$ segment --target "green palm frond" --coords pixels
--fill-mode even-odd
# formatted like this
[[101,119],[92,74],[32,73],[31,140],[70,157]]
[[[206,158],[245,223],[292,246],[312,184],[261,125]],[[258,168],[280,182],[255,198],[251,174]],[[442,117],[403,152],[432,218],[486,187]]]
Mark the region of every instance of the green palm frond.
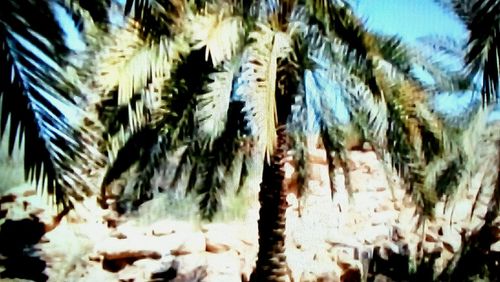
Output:
[[134,94],[146,88],[149,83],[157,84],[161,85],[163,80],[169,79],[173,67],[180,55],[189,51],[187,44],[182,37],[171,39],[167,37],[162,37],[157,41],[149,41],[142,39],[141,34],[140,26],[131,22],[125,27],[115,31],[107,43],[97,51],[97,58],[98,63],[95,67],[98,72],[94,82],[100,93],[109,93],[116,88],[118,88],[118,105],[122,105],[127,104]]
[[[413,59],[418,69],[422,70],[429,75],[433,83],[429,85],[427,82],[420,83],[432,94],[442,92],[454,92],[474,89],[477,87],[472,79],[463,73],[464,63],[463,59],[465,55],[463,46],[456,40],[452,38],[439,36],[425,36],[418,39],[418,50]],[[421,79],[417,78],[414,80],[418,81]]]
[[212,80],[206,87],[208,92],[198,96],[198,100],[196,112],[195,114],[201,136],[208,136],[211,144],[222,132],[226,124],[227,117],[230,100],[233,88],[233,80],[237,64],[227,65],[229,64],[224,64],[223,71],[210,74],[208,78]]
[[297,88],[297,92],[294,96],[294,102],[291,107],[291,111],[286,129],[290,136],[290,145],[292,149],[292,158],[294,162],[294,168],[297,172],[297,191],[298,197],[302,196],[306,187],[308,171],[307,153],[307,134],[311,132],[307,127],[307,116],[308,108],[305,99],[305,91],[302,82]]
[[376,59],[381,56],[380,51],[376,44],[377,38],[372,34],[367,31],[360,19],[355,16],[350,6],[344,1],[325,1],[311,0],[306,2],[306,8],[308,13],[319,22],[324,30],[325,35],[331,40],[336,37],[343,42],[347,48],[347,55],[353,55],[359,60],[358,67],[364,67],[363,75],[366,82],[375,97],[380,97],[381,92],[377,85],[373,71]]
[[[49,194],[55,196],[55,202],[64,206],[71,205],[72,199],[80,200],[84,197],[96,192],[94,180],[88,172],[96,169],[102,163],[102,157],[95,146],[99,139],[92,127],[93,117],[86,113],[93,99],[79,90],[63,67],[66,63],[64,56],[67,52],[64,46],[61,30],[53,18],[50,1],[43,4],[27,1],[19,2],[7,1],[0,12],[0,34],[2,41],[0,53],[1,66],[6,69],[2,72],[0,87],[0,96],[2,96],[0,134],[9,138],[9,152],[13,149],[18,135],[20,144],[25,143],[25,171],[28,178],[36,182],[38,187],[45,188]],[[25,10],[41,11],[26,17]],[[11,130],[8,135],[4,132],[9,121]]]
[[468,75],[473,79],[479,75],[482,79],[482,95],[484,104],[489,104],[496,101],[498,95],[500,79],[499,75],[500,69],[500,1],[496,0],[445,0],[438,2],[454,12],[462,21],[465,25],[469,32],[465,62],[467,66]]
[[259,134],[258,139],[259,146],[265,154],[268,161],[276,145],[276,133],[277,113],[275,93],[276,85],[276,76],[278,59],[286,57],[290,49],[290,39],[287,34],[280,32],[275,32],[265,25],[258,23],[257,30],[250,33],[249,38],[252,41],[244,51],[241,63],[241,73],[238,79],[238,86],[235,91],[247,103],[246,107],[251,116],[250,120],[255,124],[252,125]]
[[[199,204],[203,219],[212,219],[215,214],[219,209],[221,204],[220,199],[224,192],[230,190],[228,186],[232,184],[232,180],[230,176],[234,174],[234,171],[244,172],[236,174],[239,179],[235,185],[242,185],[242,179],[246,178],[245,171],[246,158],[249,157],[241,148],[248,139],[243,136],[246,125],[244,118],[243,105],[241,102],[233,102],[229,108],[225,129],[221,134],[212,144],[211,148],[201,153],[200,162],[198,166],[200,169],[199,174],[203,175],[201,185],[196,187],[196,193],[201,196]],[[239,190],[238,186],[232,190]]]
[[141,26],[141,35],[145,38],[149,37],[156,38],[164,36],[172,38],[182,30],[185,26],[186,12],[190,12],[186,0],[170,0],[172,1],[162,0],[157,1],[149,0],[127,0],[125,3],[124,13],[134,19]]

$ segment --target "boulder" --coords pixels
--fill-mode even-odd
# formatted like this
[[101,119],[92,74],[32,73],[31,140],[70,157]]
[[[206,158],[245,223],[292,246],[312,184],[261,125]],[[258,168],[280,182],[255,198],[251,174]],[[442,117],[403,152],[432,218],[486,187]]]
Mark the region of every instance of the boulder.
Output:
[[170,238],[174,241],[171,246],[170,250],[170,254],[177,256],[181,255],[185,255],[195,253],[204,252],[206,249],[206,242],[204,234],[200,231],[192,231],[194,232],[179,233],[175,233],[169,236],[165,236],[166,238]]
[[225,232],[222,230],[211,230],[205,233],[206,245],[206,251],[213,253],[219,253],[229,251],[227,250],[234,249],[240,253],[244,247],[242,242],[234,237],[236,235],[232,232]]
[[242,268],[240,260],[236,252],[232,251],[222,253],[218,254],[214,254],[210,253],[206,254],[207,261],[207,276],[204,281],[241,281],[242,273]]
[[140,236],[136,237],[122,239],[110,238],[99,243],[96,246],[97,253],[102,256],[106,260],[131,259],[153,258],[157,259],[161,257],[161,248],[162,244],[157,240],[150,240],[152,239],[145,236]]
[[498,241],[494,243],[490,246],[490,250],[493,252],[500,252],[500,241]]
[[196,281],[205,281],[208,274],[207,267],[207,258],[206,253],[197,253],[195,254],[189,254],[185,255],[177,256],[172,263],[172,268],[175,269],[176,274],[174,279],[169,280],[173,282]]
[[174,220],[170,219],[165,219],[156,222],[150,225],[150,231],[152,235],[159,236],[163,236],[181,232],[190,232],[194,231],[194,227],[193,224],[185,221]]

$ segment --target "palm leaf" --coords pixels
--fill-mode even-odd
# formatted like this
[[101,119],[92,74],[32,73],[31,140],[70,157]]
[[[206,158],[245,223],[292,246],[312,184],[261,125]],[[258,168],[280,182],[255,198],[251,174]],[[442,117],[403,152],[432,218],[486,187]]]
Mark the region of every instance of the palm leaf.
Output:
[[173,38],[175,34],[178,34],[180,29],[185,28],[185,13],[189,11],[186,0],[176,0],[170,1],[162,0],[158,1],[148,0],[126,0],[124,11],[125,15],[131,16],[134,20],[140,24],[143,38],[151,37],[156,38],[163,36]]
[[[0,134],[3,135],[9,120],[11,131],[9,135],[9,151],[12,152],[17,134],[21,136],[19,142],[25,145],[25,165],[26,176],[37,183],[37,187],[46,188],[49,194],[55,196],[55,201],[65,206],[70,205],[72,199],[80,200],[85,196],[95,192],[95,184],[87,172],[97,168],[102,158],[93,142],[98,140],[91,127],[83,124],[91,124],[93,118],[84,112],[89,106],[87,96],[83,95],[70,80],[60,64],[65,64],[64,55],[66,51],[64,47],[60,28],[53,18],[49,2],[41,5],[32,1],[15,2],[7,0],[0,14],[0,33],[3,39],[1,47],[1,66],[6,69],[2,73],[0,88],[2,103]],[[26,15],[25,11],[38,10],[38,12]]]
[[496,0],[487,0],[483,1],[475,0],[448,0],[438,2],[454,12],[462,20],[469,32],[469,35],[465,60],[469,76],[473,79],[477,76],[482,77],[482,93],[483,101],[486,105],[497,100],[498,92],[500,66],[500,40],[499,36],[500,32],[500,1]]
[[282,57],[286,57],[290,49],[289,37],[283,33],[273,31],[263,24],[258,24],[257,30],[250,33],[249,39],[254,42],[249,44],[244,52],[241,65],[241,73],[238,79],[238,86],[236,89],[236,94],[246,101],[246,110],[253,116],[248,119],[252,121],[253,130],[259,134],[258,139],[259,146],[265,154],[268,161],[276,145],[276,132],[277,114],[275,92],[276,84],[277,60]]
[[194,44],[193,49],[199,49],[205,47],[205,60],[208,60],[209,55],[215,67],[219,66],[221,62],[231,60],[234,54],[239,51],[243,35],[243,18],[231,15],[231,7],[226,3],[222,3],[217,5],[212,5],[208,4],[204,11],[191,17],[189,24],[189,35],[190,41]]
[[208,92],[200,95],[198,97],[197,109],[195,115],[201,136],[208,136],[211,143],[223,132],[227,118],[228,110],[233,87],[233,79],[235,71],[234,66],[228,66],[226,63],[223,67],[225,71],[210,74],[209,77],[212,81],[207,86]]
[[108,12],[111,5],[111,0],[101,0],[97,1],[83,0],[63,0],[66,6],[71,7],[73,11],[81,9],[88,12],[94,22],[105,24],[109,23],[109,16]]
[[176,40],[172,40],[167,37],[161,37],[159,41],[151,42],[142,39],[140,27],[130,22],[127,26],[116,31],[108,40],[110,42],[104,42],[104,46],[99,46],[99,50],[96,55],[99,63],[95,66],[98,74],[95,78],[95,83],[98,91],[104,93],[109,93],[117,87],[118,89],[118,105],[122,105],[127,104],[135,93],[137,93],[147,87],[149,83],[157,84],[161,85],[163,80],[170,78],[170,73],[175,62],[181,53],[185,53],[189,50],[185,42],[180,37]]

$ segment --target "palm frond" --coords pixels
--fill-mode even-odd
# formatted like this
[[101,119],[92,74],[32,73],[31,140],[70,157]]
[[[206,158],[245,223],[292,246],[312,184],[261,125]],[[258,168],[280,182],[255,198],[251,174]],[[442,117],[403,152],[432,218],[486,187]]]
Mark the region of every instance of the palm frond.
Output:
[[[240,102],[234,102],[229,106],[228,118],[225,125],[225,129],[222,133],[213,143],[211,148],[201,153],[200,162],[199,166],[200,170],[198,175],[201,175],[203,180],[200,186],[196,187],[197,194],[201,195],[199,205],[202,212],[202,217],[211,220],[220,207],[220,196],[230,188],[228,186],[232,183],[230,177],[235,170],[243,171],[245,162],[244,158],[248,157],[242,149],[247,139],[243,136],[245,132],[246,123],[244,119],[243,104]],[[236,182],[238,186],[245,182],[240,181],[246,175],[236,174],[240,179]],[[243,158],[243,161],[238,161],[239,158]],[[237,186],[234,190],[240,190]]]
[[209,75],[209,79],[213,80],[206,86],[208,92],[198,96],[197,108],[196,110],[195,117],[199,125],[199,130],[202,136],[208,136],[211,143],[221,134],[226,123],[229,105],[233,87],[233,80],[235,71],[235,67],[224,64],[224,71],[213,73]]
[[311,131],[307,124],[308,110],[307,104],[305,100],[305,92],[302,83],[298,86],[296,95],[294,95],[294,102],[291,107],[291,111],[287,125],[286,131],[289,133],[290,142],[290,146],[292,148],[292,158],[294,162],[294,168],[297,173],[297,196],[300,197],[304,194],[304,190],[307,183],[308,168],[307,155],[307,134],[311,134]]
[[324,34],[331,40],[337,38],[344,43],[347,51],[344,55],[348,57],[353,55],[359,60],[358,67],[364,67],[363,77],[375,97],[380,97],[381,92],[377,85],[373,71],[375,64],[375,59],[381,56],[380,51],[376,43],[378,38],[368,32],[361,20],[355,16],[350,6],[344,1],[325,1],[311,0],[306,2],[306,8],[308,12],[320,25],[324,31]]
[[464,23],[469,32],[465,60],[468,74],[472,80],[479,75],[482,79],[482,96],[484,104],[489,104],[496,101],[498,95],[500,79],[499,75],[500,71],[500,37],[500,1],[496,0],[488,0],[484,1],[474,0],[444,0],[438,2],[454,12]]
[[100,0],[96,1],[84,0],[63,0],[64,4],[72,9],[79,10],[81,9],[88,12],[94,22],[106,25],[109,21],[109,16],[108,12],[112,4],[112,0]]
[[124,13],[138,22],[141,28],[141,35],[145,38],[149,37],[158,38],[162,36],[166,36],[172,38],[182,29],[184,28],[186,13],[189,12],[186,0],[175,0],[171,1],[163,0],[158,1],[148,0],[127,0],[125,3]]
[[276,145],[276,133],[277,113],[275,91],[276,85],[277,60],[286,56],[290,49],[290,40],[287,34],[279,32],[275,32],[268,27],[262,24],[258,24],[257,30],[250,33],[249,39],[253,41],[248,46],[244,52],[241,64],[241,73],[237,82],[236,94],[246,101],[246,110],[252,117],[248,119],[252,121],[252,130],[259,133],[258,140],[259,146],[266,156],[268,161]]
[[127,26],[113,33],[112,37],[108,39],[97,53],[97,61],[99,62],[96,66],[98,73],[95,79],[95,83],[98,90],[103,93],[109,93],[117,87],[118,89],[118,105],[122,105],[127,104],[135,93],[137,93],[147,87],[149,83],[157,84],[169,78],[174,64],[181,54],[189,51],[187,44],[181,37],[172,40],[167,37],[163,37],[157,42],[144,41],[141,37],[140,30],[140,26],[131,22]]
[[189,21],[189,34],[188,36],[193,44],[193,49],[199,49],[205,47],[205,60],[208,60],[209,54],[214,66],[218,67],[221,62],[231,60],[234,55],[239,51],[243,36],[243,19],[239,16],[233,16],[231,13],[231,8],[226,2],[219,5],[208,5],[204,11],[191,17]]
[[[475,90],[476,85],[463,71],[465,67],[464,56],[465,56],[464,49],[465,47],[453,38],[432,35],[419,38],[417,46],[418,50],[413,59],[416,65],[413,71],[415,77],[421,77],[421,70],[427,76],[426,78],[432,80],[430,85],[426,80],[422,85],[432,94],[442,92],[454,92],[466,90]],[[416,78],[417,81],[422,79]]]
[[[49,2],[43,4],[27,1],[20,3],[8,0],[0,13],[0,35],[2,39],[0,54],[1,66],[6,69],[1,74],[0,93],[2,100],[0,135],[4,135],[7,124],[10,121],[9,152],[13,149],[17,135],[21,136],[19,142],[25,144],[25,166],[26,176],[37,183],[37,187],[46,189],[49,194],[55,196],[55,202],[64,206],[71,205],[72,200],[78,200],[95,192],[95,187],[88,170],[97,169],[102,158],[93,142],[99,140],[90,126],[93,118],[85,112],[90,105],[87,94],[81,93],[65,71],[63,67],[66,62],[63,55],[68,51],[64,48],[63,39],[58,23],[54,21]],[[37,13],[27,15],[25,11],[37,10]]]

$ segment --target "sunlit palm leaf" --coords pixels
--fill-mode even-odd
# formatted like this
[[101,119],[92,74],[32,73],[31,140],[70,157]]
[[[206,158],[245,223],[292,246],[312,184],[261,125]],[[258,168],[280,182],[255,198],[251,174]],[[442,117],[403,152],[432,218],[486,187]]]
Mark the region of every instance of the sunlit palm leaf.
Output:
[[189,22],[189,38],[194,44],[193,49],[206,48],[205,59],[208,60],[209,54],[214,66],[219,66],[222,61],[229,61],[240,48],[242,42],[243,32],[243,21],[241,17],[237,16],[232,16],[230,12],[230,7],[226,3],[218,5],[209,5],[203,13],[192,16]]
[[276,131],[277,115],[275,91],[276,87],[276,82],[277,60],[286,56],[290,49],[290,40],[287,34],[279,32],[275,32],[263,24],[259,24],[256,31],[251,32],[249,38],[253,42],[248,45],[244,53],[241,64],[241,74],[238,79],[236,91],[237,95],[242,97],[247,103],[246,110],[253,116],[248,119],[252,122],[253,131],[258,132],[258,138],[259,146],[265,154],[268,160],[276,145]]
[[233,87],[234,66],[230,66],[224,65],[225,71],[210,74],[209,79],[213,80],[206,86],[208,91],[208,92],[198,96],[198,100],[196,113],[196,118],[199,124],[199,130],[203,136],[208,136],[210,140],[210,143],[221,134],[226,123],[229,105]]
[[96,67],[99,73],[95,79],[99,92],[108,93],[118,86],[118,105],[123,105],[128,103],[134,94],[147,87],[149,82],[155,83],[169,78],[173,65],[181,53],[187,52],[189,48],[181,37],[172,40],[167,37],[163,37],[157,42],[150,42],[142,39],[139,26],[132,23],[126,27],[115,32],[110,40],[103,49],[98,52],[98,63]]

